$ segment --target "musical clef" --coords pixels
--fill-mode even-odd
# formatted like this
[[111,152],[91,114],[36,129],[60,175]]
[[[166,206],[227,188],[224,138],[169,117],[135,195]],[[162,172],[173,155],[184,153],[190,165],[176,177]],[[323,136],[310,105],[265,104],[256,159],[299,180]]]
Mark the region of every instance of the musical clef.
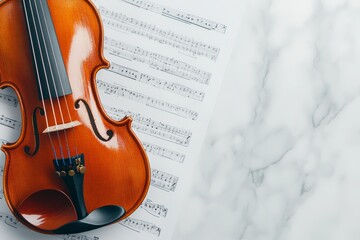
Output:
[[[104,106],[105,109],[110,116],[111,117],[116,120],[121,119],[126,116],[132,116],[134,121],[133,128],[143,133],[178,144],[184,146],[188,146],[190,142],[192,134],[190,131],[186,130],[163,123],[159,121],[152,120],[151,118],[145,117],[139,113],[135,113],[118,108],[106,106]],[[163,155],[167,156],[168,152],[163,151]],[[176,153],[173,155],[170,154],[171,157],[175,157]],[[182,158],[179,154],[180,162]]]
[[195,121],[199,117],[197,112],[184,107],[169,103],[159,99],[153,98],[144,94],[128,89],[122,86],[106,82],[99,79],[98,78],[97,82],[99,90],[104,92],[104,93],[109,95],[113,95],[117,97],[123,97],[136,102],[144,104],[147,106],[155,108],[159,110],[173,114],[185,118],[189,118]]
[[153,77],[147,74],[142,73],[138,71],[112,62],[109,71],[128,78],[129,79],[149,85],[161,89],[163,89],[170,92],[199,101],[203,101],[205,94],[204,92],[198,91],[186,86],[168,81]]
[[216,47],[200,41],[198,41],[180,34],[174,33],[173,31],[169,30],[162,29],[154,25],[129,17],[124,14],[120,13],[100,7],[99,10],[102,16],[104,25],[118,31],[124,31],[138,36],[143,37],[161,44],[166,45],[179,50],[186,52],[188,52],[194,56],[202,56],[211,60],[216,61],[220,52],[220,48]]
[[105,37],[105,45],[104,50],[110,54],[116,56],[126,59],[130,61],[135,61],[148,64],[151,68],[160,71],[179,77],[183,79],[198,82],[202,84],[208,85],[212,76],[211,73],[201,69],[197,67],[177,59],[165,56],[158,53],[152,52],[139,47],[124,43],[124,42],[110,38],[111,37]]

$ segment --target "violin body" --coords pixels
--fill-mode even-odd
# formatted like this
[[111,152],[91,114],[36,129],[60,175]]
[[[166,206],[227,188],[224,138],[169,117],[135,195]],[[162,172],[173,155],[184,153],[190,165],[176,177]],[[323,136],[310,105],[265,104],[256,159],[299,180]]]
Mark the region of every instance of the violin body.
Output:
[[[131,118],[126,117],[120,121],[114,121],[107,116],[100,102],[97,90],[95,76],[100,69],[109,67],[109,63],[103,58],[103,32],[101,20],[93,4],[87,0],[47,0],[48,7],[54,27],[72,94],[46,99],[39,97],[39,64],[34,63],[34,44],[28,35],[29,19],[24,12],[23,0],[3,0],[0,5],[0,88],[12,87],[18,96],[21,107],[22,119],[22,132],[17,142],[1,147],[6,155],[4,171],[4,194],[8,205],[13,213],[22,223],[36,231],[44,233],[74,233],[89,230],[118,221],[130,215],[144,200],[150,181],[150,167],[145,151],[131,128]],[[41,56],[43,62],[53,54],[49,51]],[[113,206],[119,206],[117,216],[112,216]],[[37,29],[37,40],[41,39],[44,34]],[[108,208],[103,211],[95,212],[104,206]],[[48,74],[48,83],[54,77]],[[86,219],[92,212],[96,213],[90,218]],[[72,183],[74,176],[80,176]],[[35,0],[40,8],[40,1]]]

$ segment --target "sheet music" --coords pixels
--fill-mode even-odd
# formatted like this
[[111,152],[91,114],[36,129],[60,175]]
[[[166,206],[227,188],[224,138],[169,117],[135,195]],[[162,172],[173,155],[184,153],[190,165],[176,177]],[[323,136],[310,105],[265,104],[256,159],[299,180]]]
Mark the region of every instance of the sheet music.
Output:
[[[118,223],[99,229],[81,234],[49,236],[36,233],[26,228],[13,217],[6,204],[3,192],[0,187],[0,232],[8,239],[25,239],[102,240],[120,238],[124,240],[144,240],[149,239],[170,240],[182,202],[191,182],[191,174],[200,150],[221,83],[236,37],[239,21],[236,10],[236,0],[218,1],[212,0],[206,1],[206,7],[202,1],[178,0],[169,1],[159,0],[154,1],[140,0],[93,0],[102,16],[105,32],[104,46],[105,56],[111,63],[110,69],[100,71],[97,77],[97,86],[105,110],[112,119],[119,120],[126,116],[132,116],[133,120],[132,126],[142,143],[149,157],[151,166],[151,185],[147,196],[137,211],[128,218]],[[2,89],[0,93],[0,144],[15,142],[20,133],[21,127],[20,105],[12,89]],[[0,151],[0,174],[2,177],[5,155]]]

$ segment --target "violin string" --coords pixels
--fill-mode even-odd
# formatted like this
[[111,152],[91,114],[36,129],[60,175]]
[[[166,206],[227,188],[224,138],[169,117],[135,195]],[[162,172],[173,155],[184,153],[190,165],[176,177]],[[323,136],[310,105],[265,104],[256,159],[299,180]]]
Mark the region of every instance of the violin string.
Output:
[[[44,111],[46,124],[47,128],[49,127],[49,123],[47,113],[46,106],[44,100],[43,92],[40,81],[40,76],[39,72],[36,58],[35,53],[34,44],[32,38],[30,37],[31,48],[34,58],[35,66],[37,77],[38,82],[40,90],[41,100],[42,98],[42,103]],[[30,26],[28,12],[25,1],[27,0],[23,0],[23,4],[25,11],[25,17],[28,29],[30,30]],[[57,156],[53,142],[49,132],[47,134],[49,138],[53,152],[55,159],[57,159]],[[36,31],[36,26],[35,29]]]
[[[62,144],[60,138],[58,129],[58,125],[56,115],[54,108],[54,104],[53,103],[50,89],[49,84],[47,73],[45,69],[44,73],[48,91],[50,96],[50,102],[53,115],[54,119],[55,126],[58,142],[59,142],[60,152],[64,165],[65,165],[64,155],[63,153]],[[44,64],[43,54],[41,48],[40,41],[37,29],[35,28],[36,38],[37,38],[39,50],[40,50],[40,55],[43,66],[45,68],[45,62]],[[35,18],[32,6],[30,3],[30,8],[32,16],[34,20],[34,24],[36,25]],[[38,19],[40,23],[40,19],[38,17]],[[29,2],[31,2],[30,0]],[[36,2],[35,0],[34,2]]]
[[[48,50],[48,47],[45,38],[43,29],[43,25],[40,20],[40,16],[38,7],[36,3],[38,1],[34,1],[38,19],[39,19],[40,30],[42,38],[44,42],[46,56],[49,64],[50,72],[52,80],[54,87],[55,94],[57,102],[59,109],[61,120],[63,125],[65,125],[65,123],[61,105],[57,89],[54,76],[53,70],[51,65],[50,58]],[[67,149],[69,159],[71,162],[71,157],[70,150],[68,142],[67,132],[66,129],[64,129],[65,141]],[[43,9],[42,10],[43,16],[45,23],[46,25],[46,18]],[[49,40],[51,43],[51,38],[49,34],[48,33]],[[42,0],[41,2],[40,0],[41,8],[42,8]],[[60,83],[61,81],[59,77]]]
[[[55,61],[55,64],[57,72],[59,79],[61,78],[60,73],[60,72],[57,60],[55,56],[55,53],[53,44],[50,37],[50,41],[51,51]],[[68,115],[70,120],[71,126],[71,131],[74,131],[73,119],[71,114],[70,111],[68,102],[66,97],[64,97],[66,107]],[[74,135],[75,147],[75,152],[77,158],[78,156],[77,143],[77,139],[75,133]],[[50,33],[46,19],[45,17],[45,23],[48,36]],[[61,89],[63,94],[65,92],[62,81],[60,81]],[[40,5],[42,10],[43,15],[45,15],[43,6],[42,1],[40,1]]]

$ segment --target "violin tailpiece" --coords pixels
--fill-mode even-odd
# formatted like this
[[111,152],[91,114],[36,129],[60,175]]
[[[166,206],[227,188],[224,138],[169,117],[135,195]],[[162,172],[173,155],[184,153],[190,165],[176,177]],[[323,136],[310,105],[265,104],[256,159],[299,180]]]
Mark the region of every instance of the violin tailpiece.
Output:
[[88,215],[85,204],[83,192],[83,185],[84,175],[86,171],[85,163],[84,158],[84,154],[80,154],[80,155],[65,159],[58,159],[54,160],[54,165],[56,170],[56,174],[62,178],[66,185],[68,189],[78,217],[78,219],[83,219]]
[[87,211],[84,199],[83,190],[84,175],[86,171],[84,158],[84,154],[80,154],[80,155],[65,159],[57,159],[53,161],[57,175],[63,179],[69,191],[71,200],[75,208],[78,220],[68,223],[61,227],[52,231],[53,233],[60,234],[78,233],[95,229],[112,223],[119,220],[127,212],[122,206],[108,205],[100,207],[89,213]]
[[[19,98],[9,98],[9,104],[14,105],[21,113],[21,121],[2,116],[5,126],[21,132],[17,141],[4,147],[6,154],[6,167],[4,173],[4,197],[12,213],[26,226],[38,232],[48,234],[72,234],[95,229],[119,221],[133,213],[145,198],[151,182],[151,168],[145,149],[131,128],[131,120],[115,121],[108,116],[101,104],[101,99],[96,87],[96,73],[101,69],[110,67],[110,63],[104,58],[104,33],[101,18],[92,0],[35,0],[0,0],[0,56],[1,88],[11,87]],[[41,174],[23,174],[28,168],[33,168]],[[67,148],[63,157],[64,142]]]

